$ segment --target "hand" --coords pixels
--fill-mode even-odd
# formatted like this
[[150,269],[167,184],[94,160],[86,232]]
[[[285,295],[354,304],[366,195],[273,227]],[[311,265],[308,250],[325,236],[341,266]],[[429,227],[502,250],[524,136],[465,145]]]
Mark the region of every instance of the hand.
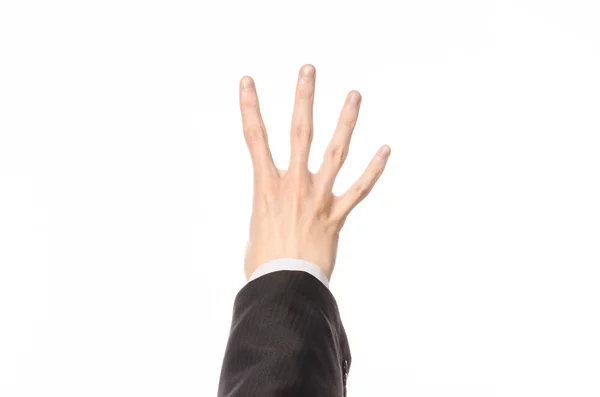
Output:
[[357,91],[351,91],[348,95],[332,139],[325,153],[323,162],[318,172],[314,174],[308,170],[309,153],[313,135],[313,105],[316,71],[312,65],[304,65],[300,71],[296,92],[291,128],[291,153],[288,171],[280,170],[274,164],[264,123],[261,116],[256,89],[252,78],[245,76],[240,81],[240,103],[244,136],[250,152],[254,173],[254,185],[253,208],[250,224],[250,230],[245,259],[245,275],[248,280],[256,268],[267,261],[280,258],[297,258],[306,260],[320,266],[330,280],[334,268],[340,231],[350,211],[368,195],[384,169],[391,150],[387,145],[382,146],[372,160],[361,177],[341,197],[331,193],[335,179],[347,156],[351,137],[359,112],[361,96]]

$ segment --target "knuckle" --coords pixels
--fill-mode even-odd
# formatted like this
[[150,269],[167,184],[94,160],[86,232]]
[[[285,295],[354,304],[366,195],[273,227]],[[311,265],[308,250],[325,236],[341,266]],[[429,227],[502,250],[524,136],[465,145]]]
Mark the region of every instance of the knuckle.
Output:
[[313,80],[309,78],[301,78],[299,82],[298,88],[297,99],[304,101],[305,100],[312,101],[314,98],[314,89]]
[[383,172],[383,167],[380,166],[376,164],[371,164],[368,168],[365,174],[365,178],[369,181],[367,182],[372,185],[376,183],[376,182]]
[[354,118],[351,119],[345,122],[345,124],[346,128],[350,130],[354,130],[355,126],[356,126],[357,120]]
[[341,228],[341,221],[339,220],[335,220],[335,222],[332,218],[328,223],[325,224],[325,230],[328,235],[333,235],[338,234]]
[[277,189],[273,187],[269,187],[263,191],[263,200],[267,203],[275,203],[278,197],[278,191]]
[[299,138],[303,139],[311,136],[312,132],[312,128],[313,127],[308,124],[304,123],[299,123],[294,129],[294,135],[298,138]]
[[352,116],[343,118],[341,121],[341,122],[345,129],[350,130],[350,131],[354,130],[355,126],[357,122],[357,116],[356,118],[353,114]]
[[339,145],[335,145],[330,148],[329,153],[329,159],[336,164],[340,164],[343,163],[347,155],[347,151],[345,147]]
[[347,214],[346,214],[342,216],[338,219],[336,225],[338,231],[342,229],[345,223],[347,218]]
[[311,193],[311,189],[312,185],[310,181],[305,173],[295,169],[294,170],[287,172],[282,184],[282,189],[287,193],[288,197],[303,198],[309,197]]
[[373,171],[372,178],[372,184],[375,184],[378,180],[382,174],[384,170],[384,168],[383,166],[379,166]]
[[310,103],[314,102],[314,88],[313,86],[309,84],[301,90],[301,99]]
[[247,108],[259,108],[259,103],[258,99],[256,95],[243,95],[240,100],[242,107]]
[[265,137],[264,130],[261,126],[257,125],[252,125],[245,128],[244,129],[244,135],[245,135],[248,142],[250,144],[264,140]]
[[327,217],[331,215],[333,200],[333,196],[331,193],[327,194],[323,194],[319,190],[317,194],[316,193],[315,208],[316,212],[323,216],[327,216]]
[[338,230],[342,228],[346,220],[348,214],[346,210],[338,209],[340,208],[335,208],[332,212],[330,217],[331,223],[331,227]]
[[366,183],[359,183],[355,186],[354,190],[356,196],[361,199],[367,196],[371,189],[370,185]]
[[275,203],[276,203],[279,197],[279,190],[277,184],[272,181],[268,179],[262,179],[255,187],[255,199],[260,198],[259,202],[261,203],[264,208],[268,208]]
[[254,111],[259,109],[259,106],[258,101],[248,98],[246,98],[241,101],[241,105],[244,111]]

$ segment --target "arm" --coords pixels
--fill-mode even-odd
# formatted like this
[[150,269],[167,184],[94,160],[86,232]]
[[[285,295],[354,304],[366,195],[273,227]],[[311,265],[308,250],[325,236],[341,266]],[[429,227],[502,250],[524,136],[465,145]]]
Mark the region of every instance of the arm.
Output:
[[[334,181],[347,155],[351,137],[358,115],[361,97],[355,90],[349,93],[333,137],[327,149],[320,169],[315,175],[308,170],[308,158],[313,135],[312,116],[315,81],[314,66],[305,65],[299,74],[291,130],[291,155],[288,170],[279,170],[273,162],[253,80],[246,76],[240,83],[240,105],[245,139],[249,149],[254,171],[254,196],[249,239],[246,251],[244,269],[248,282],[236,296],[232,324],[221,373],[218,397],[294,397],[345,396],[345,384],[351,361],[349,346],[336,303],[327,286],[334,268],[340,231],[350,211],[367,196],[383,171],[390,152],[389,145],[382,146],[360,178],[340,197],[332,193]],[[301,260],[321,269],[326,280],[320,281],[316,273],[283,267],[270,272],[262,271],[283,258]]]
[[238,294],[235,300],[232,326],[221,373],[218,397],[260,396],[271,397],[307,396],[316,397],[344,396],[345,380],[351,359],[350,350],[334,297],[324,285],[310,274],[300,271],[278,271],[260,277],[248,283]]

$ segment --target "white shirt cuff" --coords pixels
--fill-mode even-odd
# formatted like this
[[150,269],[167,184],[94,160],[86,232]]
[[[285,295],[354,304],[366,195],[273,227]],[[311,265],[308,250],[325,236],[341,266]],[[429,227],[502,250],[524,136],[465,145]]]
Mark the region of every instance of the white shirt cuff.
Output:
[[329,289],[329,281],[323,269],[311,262],[302,259],[292,258],[280,258],[269,261],[259,266],[253,273],[248,281],[248,282],[266,274],[281,270],[300,271],[306,272],[312,275],[324,284]]

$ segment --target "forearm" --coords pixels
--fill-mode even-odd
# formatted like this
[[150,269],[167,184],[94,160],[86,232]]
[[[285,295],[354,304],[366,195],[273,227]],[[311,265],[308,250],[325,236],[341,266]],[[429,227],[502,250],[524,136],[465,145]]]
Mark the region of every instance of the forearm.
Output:
[[289,271],[277,271],[252,280],[240,290],[235,300],[232,324],[221,373],[218,397],[259,396],[263,397],[288,396],[342,396],[344,387],[344,372],[348,372],[351,360],[350,351],[335,299],[329,290],[318,280],[307,272]]

